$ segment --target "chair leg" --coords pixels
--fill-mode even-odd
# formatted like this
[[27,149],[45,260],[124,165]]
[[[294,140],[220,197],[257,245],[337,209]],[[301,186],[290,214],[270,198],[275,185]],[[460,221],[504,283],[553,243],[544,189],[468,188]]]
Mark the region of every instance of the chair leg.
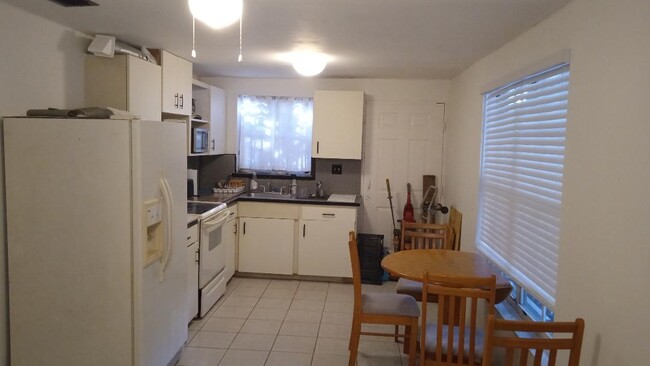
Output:
[[[418,325],[418,320],[419,319],[415,318],[410,327],[409,331],[410,336],[408,341],[409,347],[409,366],[415,366],[416,364],[417,347]],[[406,347],[406,341],[405,339],[405,349]],[[421,346],[424,347],[424,345]]]
[[360,337],[361,326],[361,322],[356,319],[353,319],[352,327],[349,344],[349,352],[350,350],[348,366],[355,366],[357,360],[357,356]]
[[408,337],[411,331],[411,327],[410,325],[406,325],[405,328],[405,335],[403,349],[403,353],[405,354],[409,354],[409,350],[410,344]]
[[395,330],[394,334],[395,332],[394,340],[396,343],[399,342],[399,336],[398,338],[399,330],[399,325],[395,325]]

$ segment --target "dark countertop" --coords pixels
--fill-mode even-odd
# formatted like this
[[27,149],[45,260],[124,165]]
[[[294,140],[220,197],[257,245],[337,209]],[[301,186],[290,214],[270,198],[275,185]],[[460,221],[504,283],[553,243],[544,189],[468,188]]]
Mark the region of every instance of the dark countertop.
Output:
[[242,193],[240,194],[229,194],[231,195],[216,194],[200,196],[196,196],[192,198],[188,198],[188,201],[215,202],[222,202],[228,205],[241,201],[248,202],[290,203],[299,204],[322,205],[358,207],[361,205],[361,197],[357,194],[355,202],[346,202],[328,201],[327,198],[304,198],[292,197],[289,195],[273,195],[263,194],[253,197],[249,196],[249,193]]

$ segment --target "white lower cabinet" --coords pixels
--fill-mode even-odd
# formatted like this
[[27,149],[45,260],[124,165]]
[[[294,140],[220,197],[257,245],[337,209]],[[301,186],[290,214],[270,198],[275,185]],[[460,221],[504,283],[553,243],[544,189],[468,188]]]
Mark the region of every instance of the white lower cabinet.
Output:
[[188,323],[198,315],[198,277],[199,273],[198,254],[198,225],[192,225],[188,230],[187,238],[186,261],[188,270],[187,283],[187,321]]
[[350,231],[354,231],[356,227],[356,209],[327,206],[304,206],[299,220],[298,253],[298,267],[296,272],[300,275],[346,277],[352,277],[348,244]]
[[294,220],[290,219],[242,217],[239,220],[239,262],[238,271],[243,272],[279,274],[293,274]]
[[331,205],[309,205],[251,202],[238,202],[239,221],[238,230],[238,272],[335,277],[352,277],[348,245],[348,232],[356,230],[356,222],[357,208]]
[[237,261],[236,263],[237,231],[238,224],[237,219],[237,204],[229,207],[231,213],[223,227],[222,231],[222,235],[224,235],[222,243],[225,245],[226,260],[225,267],[225,280],[228,281],[235,274]]

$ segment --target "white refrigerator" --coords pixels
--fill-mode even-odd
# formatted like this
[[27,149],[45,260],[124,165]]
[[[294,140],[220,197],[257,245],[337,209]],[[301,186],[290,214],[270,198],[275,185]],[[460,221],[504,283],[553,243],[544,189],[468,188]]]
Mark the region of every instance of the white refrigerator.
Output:
[[186,128],[182,123],[156,121],[4,118],[4,150],[5,168],[11,364],[24,366],[41,365],[102,365],[165,366],[175,363],[187,338],[186,307],[186,263],[184,255],[186,227]]

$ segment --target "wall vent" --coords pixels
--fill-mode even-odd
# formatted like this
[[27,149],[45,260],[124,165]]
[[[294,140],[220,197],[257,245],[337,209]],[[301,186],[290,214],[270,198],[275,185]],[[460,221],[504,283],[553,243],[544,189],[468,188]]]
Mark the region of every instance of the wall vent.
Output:
[[50,0],[50,1],[58,4],[65,7],[82,7],[95,6],[100,5],[90,0]]

